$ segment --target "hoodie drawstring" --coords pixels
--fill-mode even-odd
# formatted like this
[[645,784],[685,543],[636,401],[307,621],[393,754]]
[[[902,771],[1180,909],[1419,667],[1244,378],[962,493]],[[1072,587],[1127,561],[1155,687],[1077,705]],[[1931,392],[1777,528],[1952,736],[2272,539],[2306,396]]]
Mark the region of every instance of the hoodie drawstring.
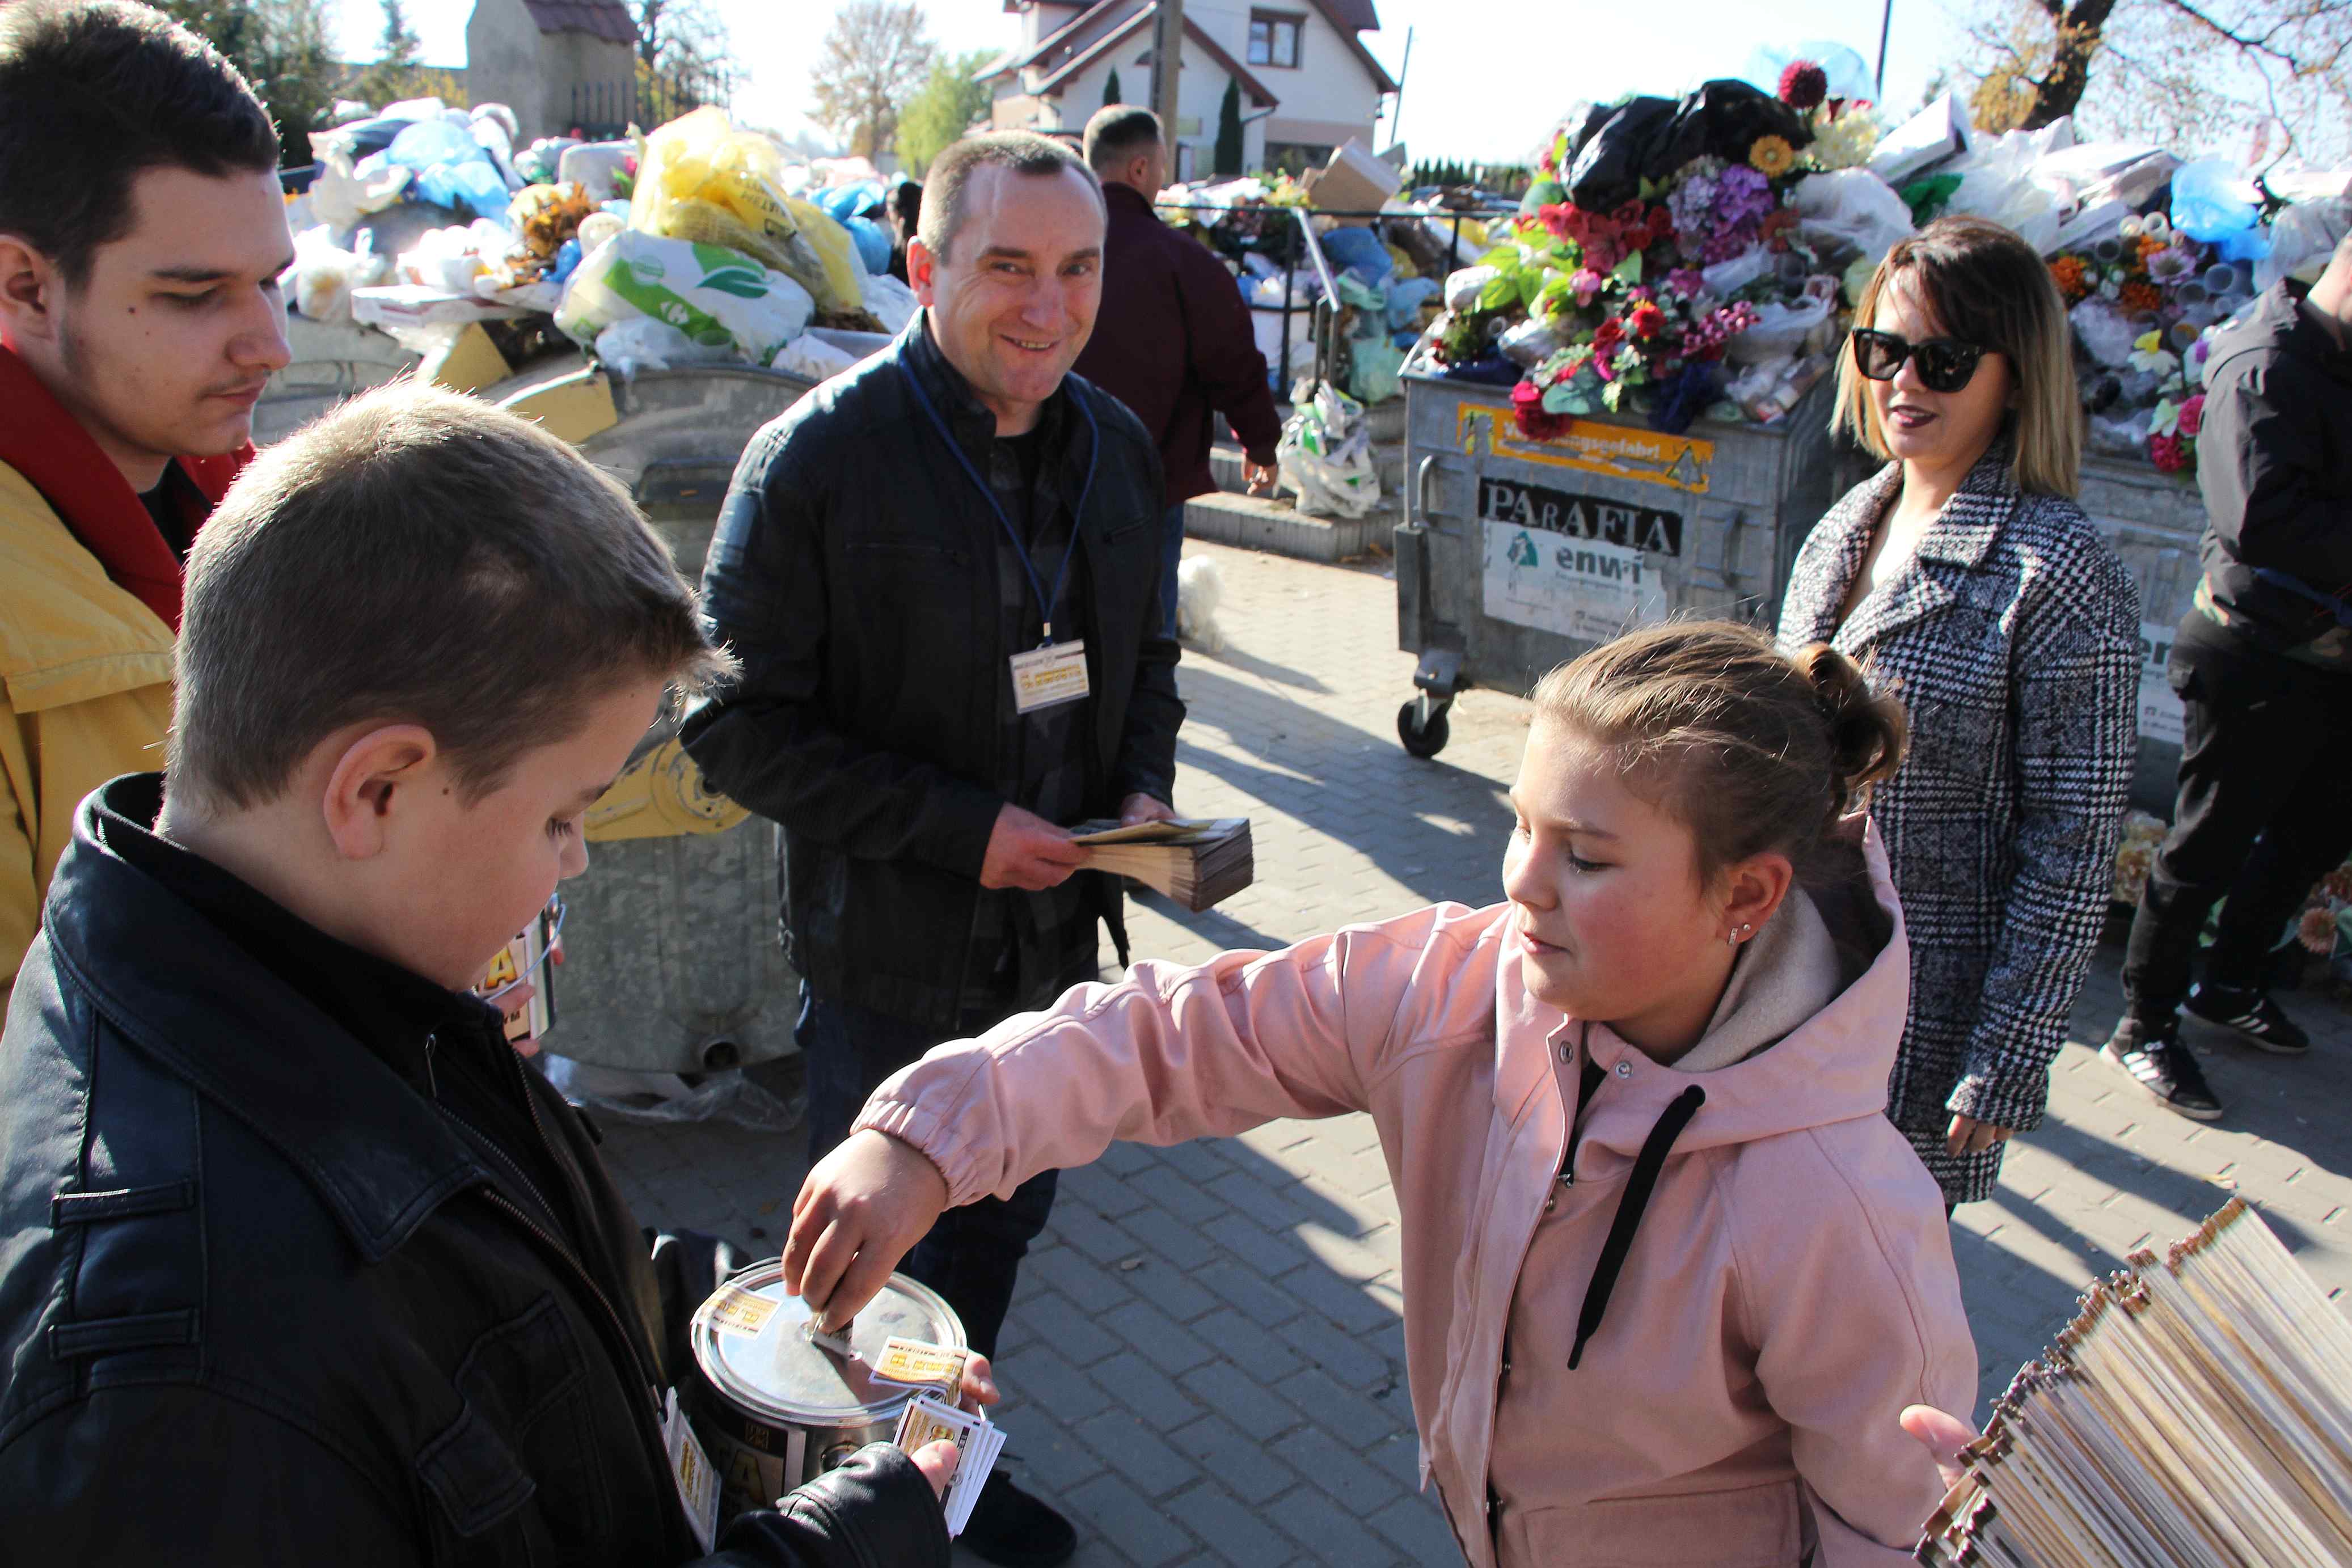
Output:
[[1638,1155],[1580,1310],[1576,1336],[1567,1364],[1570,1371],[1578,1368],[1584,1345],[1599,1327],[1664,1164],[1673,1145],[1706,1099],[1703,1089],[1693,1083],[1671,1103],[1654,1126]]

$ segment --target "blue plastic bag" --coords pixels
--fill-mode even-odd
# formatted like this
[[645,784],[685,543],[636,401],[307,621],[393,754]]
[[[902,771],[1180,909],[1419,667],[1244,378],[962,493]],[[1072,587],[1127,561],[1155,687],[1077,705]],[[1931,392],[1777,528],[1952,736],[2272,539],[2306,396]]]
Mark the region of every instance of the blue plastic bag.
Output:
[[470,161],[437,163],[424,170],[417,177],[415,193],[425,201],[492,220],[503,220],[510,197],[501,175],[486,157]]
[[828,188],[814,194],[814,199],[832,218],[845,223],[853,218],[867,217],[880,211],[884,204],[883,188],[879,183],[868,181],[844,186]]
[[2219,246],[2226,260],[2252,260],[2267,256],[2270,247],[2267,236],[2259,227],[2257,208],[2240,193],[2242,183],[2226,160],[2208,159],[2185,164],[2174,172],[2171,185],[2170,216],[2173,225],[2199,242]]
[[1394,270],[1394,261],[1376,234],[1370,228],[1338,227],[1319,236],[1320,244],[1334,270],[1357,270],[1368,282],[1376,286]]
[[488,162],[488,154],[476,141],[467,126],[447,120],[438,120],[413,123],[393,139],[385,152],[392,162],[421,172],[438,164],[474,161]]
[[558,285],[567,282],[581,262],[583,252],[579,240],[575,237],[564,241],[557,252],[552,267],[549,275],[549,281]]
[[887,270],[893,247],[887,234],[871,219],[861,216],[850,216],[841,220],[855,243],[861,261],[866,273],[871,276],[883,274]]

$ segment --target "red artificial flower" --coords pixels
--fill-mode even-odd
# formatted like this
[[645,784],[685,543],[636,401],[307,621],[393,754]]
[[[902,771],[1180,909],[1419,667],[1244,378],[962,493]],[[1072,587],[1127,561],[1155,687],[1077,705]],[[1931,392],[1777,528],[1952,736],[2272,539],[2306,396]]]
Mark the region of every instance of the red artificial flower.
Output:
[[1624,323],[1617,317],[1610,317],[1601,322],[1596,330],[1591,348],[1596,363],[1604,363],[1612,359],[1625,340],[1626,333]]
[[1569,204],[1546,204],[1538,206],[1536,216],[1548,233],[1556,240],[1571,240],[1576,238],[1574,220],[1578,210]]
[[1544,390],[1529,380],[1523,379],[1513,387],[1511,394],[1515,422],[1522,434],[1529,440],[1543,441],[1556,439],[1567,434],[1572,422],[1570,415],[1550,413],[1542,407]]
[[2185,399],[2178,409],[2178,434],[2187,437],[2195,437],[2200,434],[2202,411],[2205,405],[2205,394],[2200,393]]
[[1825,70],[1818,63],[1801,58],[1790,61],[1780,75],[1778,96],[1785,102],[1801,111],[1809,111],[1821,104],[1827,96],[1828,83]]
[[2187,466],[2188,459],[2182,442],[2178,436],[2156,434],[2149,437],[2148,449],[2152,464],[2160,473],[2179,473]]
[[1665,319],[1664,310],[1654,302],[1643,300],[1633,305],[1626,319],[1635,338],[1645,340],[1654,338],[1663,326]]

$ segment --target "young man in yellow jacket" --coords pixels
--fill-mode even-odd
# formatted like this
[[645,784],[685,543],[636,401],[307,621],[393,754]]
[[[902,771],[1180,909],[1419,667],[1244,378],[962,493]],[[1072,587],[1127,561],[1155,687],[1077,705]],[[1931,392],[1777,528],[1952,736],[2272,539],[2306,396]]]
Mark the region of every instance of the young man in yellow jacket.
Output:
[[289,360],[277,279],[292,257],[277,172],[279,143],[265,110],[232,65],[194,36],[147,7],[109,0],[21,0],[0,8],[0,1000],[36,931],[42,897],[82,797],[116,775],[157,768],[170,716],[182,564],[196,531],[248,456],[252,410],[269,375]]

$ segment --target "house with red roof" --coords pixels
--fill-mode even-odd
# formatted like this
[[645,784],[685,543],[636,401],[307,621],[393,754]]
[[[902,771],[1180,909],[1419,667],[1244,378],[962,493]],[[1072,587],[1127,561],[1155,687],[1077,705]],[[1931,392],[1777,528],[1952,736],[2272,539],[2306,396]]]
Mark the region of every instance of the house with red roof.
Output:
[[[1221,108],[1229,82],[1239,85],[1245,169],[1315,167],[1352,137],[1370,147],[1383,99],[1399,87],[1360,36],[1380,28],[1372,0],[1241,0],[1232,6],[1186,6],[1179,83],[1179,113],[1171,132],[1172,179],[1202,177],[1211,172]],[[1004,10],[1019,17],[1021,41],[980,74],[994,89],[993,126],[1074,133],[1103,105],[1109,76],[1116,69],[1122,101],[1147,106],[1152,99],[1154,21],[1160,8],[1156,0],[1002,0]]]

